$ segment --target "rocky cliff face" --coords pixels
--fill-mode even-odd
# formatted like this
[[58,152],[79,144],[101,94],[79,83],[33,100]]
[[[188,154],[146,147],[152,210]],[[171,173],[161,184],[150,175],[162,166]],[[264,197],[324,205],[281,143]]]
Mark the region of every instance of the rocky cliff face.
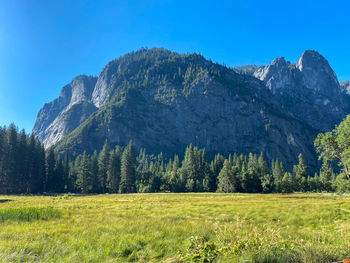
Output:
[[97,109],[91,101],[92,93],[96,84],[97,78],[95,77],[81,75],[72,80],[72,82],[64,87],[63,88],[59,97],[53,101],[44,105],[44,107],[39,111],[37,119],[32,132],[36,136],[42,141],[45,147],[50,147],[64,137],[64,135],[72,131],[88,118],[91,114],[97,110]]
[[342,92],[345,94],[350,95],[350,81],[344,81],[346,82],[341,82],[340,84]]
[[[313,146],[313,141],[318,132],[331,129],[347,114],[342,89],[338,82],[335,74],[325,59],[315,51],[306,51],[295,66],[283,58],[276,59],[268,66],[247,66],[243,68],[230,69],[206,60],[199,55],[193,54],[182,55],[162,49],[152,49],[133,52],[109,63],[98,78],[79,77],[63,89],[59,98],[43,107],[39,114],[33,132],[48,146],[55,144],[58,151],[82,152],[84,150],[92,151],[101,148],[106,138],[113,144],[125,145],[131,140],[139,147],[144,147],[149,152],[183,153],[185,146],[191,143],[206,148],[209,153],[256,152],[264,151],[269,159],[278,158],[290,167],[297,161],[297,156],[301,151],[311,166],[316,167],[317,161]],[[79,96],[72,94],[85,94]]]
[[[246,73],[263,81],[266,85],[280,102],[280,106],[292,116],[306,123],[317,130],[324,131],[333,129],[335,124],[339,123],[343,119],[346,114],[347,105],[340,85],[334,72],[325,58],[316,51],[310,50],[306,50],[300,58],[297,64],[292,64],[283,58],[275,59],[270,65],[263,67],[256,67]],[[237,68],[236,71],[242,72],[241,68]]]

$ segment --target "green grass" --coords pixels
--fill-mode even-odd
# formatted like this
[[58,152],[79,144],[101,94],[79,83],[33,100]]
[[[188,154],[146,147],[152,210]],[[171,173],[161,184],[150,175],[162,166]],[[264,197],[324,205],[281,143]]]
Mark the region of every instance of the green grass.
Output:
[[321,194],[265,195],[233,194],[166,194],[97,195],[53,197],[45,196],[0,196],[0,215],[6,215],[8,219],[0,221],[0,262],[179,262],[186,261],[211,262],[333,262],[350,256],[350,197]]
[[57,218],[61,216],[61,212],[58,210],[54,209],[51,207],[12,207],[10,208],[4,208],[0,209],[0,222],[9,221],[24,221],[43,220],[47,220],[51,218]]

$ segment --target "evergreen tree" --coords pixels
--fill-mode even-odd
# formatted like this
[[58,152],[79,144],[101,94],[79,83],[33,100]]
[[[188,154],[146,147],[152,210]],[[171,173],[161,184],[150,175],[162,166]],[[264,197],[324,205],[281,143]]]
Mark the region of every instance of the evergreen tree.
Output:
[[248,171],[247,164],[244,160],[244,162],[242,162],[240,174],[241,180],[241,188],[243,192],[250,192],[251,186],[252,185],[251,181],[251,177],[249,172]]
[[40,171],[37,167],[43,164],[38,164],[38,160],[36,159],[40,158],[39,153],[40,155],[40,147],[38,150],[36,143],[34,135],[32,134],[29,138],[27,146],[27,157],[26,174],[25,191],[26,193],[30,193],[39,192],[38,189],[43,182],[43,178],[39,178]]
[[69,191],[69,185],[68,181],[69,173],[69,162],[68,153],[67,151],[64,155],[64,158],[62,163],[63,167],[63,173],[64,191]]
[[106,139],[103,147],[102,150],[99,155],[98,164],[98,176],[99,188],[100,192],[105,193],[106,191],[107,172],[109,167],[110,156],[110,152],[108,140]]
[[282,179],[285,173],[285,169],[282,162],[279,162],[278,159],[276,161],[272,161],[272,173],[274,181],[274,188],[275,192],[282,192],[281,183],[282,183]]
[[50,147],[46,155],[46,175],[45,191],[50,192],[54,192],[55,188],[55,170],[56,160],[54,151],[52,147]]
[[321,186],[322,186],[320,190],[329,192],[334,190],[332,186],[332,183],[335,179],[335,175],[329,161],[328,161],[325,159],[324,158],[320,171],[320,176],[319,178]]
[[98,155],[96,150],[95,150],[92,156],[90,162],[91,160],[91,176],[92,192],[97,193],[99,192],[99,188],[98,173],[99,168],[98,163]]
[[121,149],[118,145],[116,148],[110,155],[109,167],[107,173],[107,188],[110,193],[116,193],[118,192],[121,174],[121,159],[122,151]]
[[237,191],[236,186],[237,185],[235,181],[236,180],[232,164],[233,163],[226,159],[224,162],[223,168],[221,170],[218,177],[218,185],[217,190],[220,192],[227,192],[225,193],[235,192]]
[[132,141],[130,141],[130,142],[124,150],[122,155],[121,166],[121,180],[119,190],[120,193],[130,193],[135,192],[136,170],[136,163],[134,151],[134,147]]
[[182,163],[182,171],[184,174],[185,179],[186,177],[186,189],[188,192],[192,192],[195,190],[196,174],[195,160],[193,147],[191,143],[186,149],[184,159]]
[[216,154],[213,161],[211,162],[210,167],[211,181],[210,179],[209,185],[210,191],[211,191],[215,192],[217,188],[217,183],[218,185],[217,179],[222,168],[224,163],[224,157],[220,154]]
[[80,168],[83,155],[78,155],[72,163],[70,163],[69,178],[69,180],[70,190],[76,192],[76,191],[81,192],[81,188],[80,187],[77,183],[78,179],[78,175]]
[[27,136],[24,130],[22,130],[18,135],[17,155],[16,162],[17,167],[16,186],[16,192],[23,193],[27,192],[27,188],[29,183],[29,176],[28,172],[29,160],[29,151],[28,153],[29,148],[27,145]]
[[80,160],[78,173],[77,174],[77,185],[79,190],[83,193],[87,193],[91,191],[92,189],[91,171],[90,162],[89,158],[85,150]]
[[32,189],[36,189],[31,192],[36,193],[43,192],[45,188],[46,178],[46,154],[44,146],[41,143],[37,138],[36,141],[35,146],[36,150],[35,167],[35,173],[33,176],[32,185],[33,183]]
[[258,160],[256,154],[254,154],[254,156],[251,152],[249,155],[247,171],[242,172],[242,187],[245,192],[250,192],[255,193],[260,192],[262,191],[261,182],[259,176],[259,171]]
[[291,173],[286,172],[283,177],[281,183],[281,187],[282,193],[292,193],[294,190],[294,179]]
[[64,187],[65,183],[64,179],[65,179],[63,162],[59,156],[56,159],[55,169],[54,174],[54,186],[53,188],[54,192],[61,193],[64,191]]
[[19,168],[18,164],[19,160],[18,155],[18,137],[17,128],[12,124],[11,124],[8,129],[7,134],[7,157],[5,160],[5,165],[6,180],[8,185],[7,189],[9,193],[13,193],[20,192],[16,190],[18,185],[18,168]]
[[309,190],[314,192],[318,192],[324,190],[322,189],[323,187],[319,177],[317,173],[315,173],[314,177],[308,177],[308,180]]
[[260,179],[261,181],[261,185],[263,194],[264,193],[271,193],[274,189],[275,185],[274,184],[274,179],[272,175],[270,174],[266,174]]
[[270,174],[270,170],[269,169],[263,153],[262,151],[261,153],[258,160],[258,165],[259,177],[262,178],[266,175]]
[[210,175],[210,168],[206,158],[206,154],[205,149],[198,149],[198,147],[193,147],[192,144],[186,148],[185,157],[182,163],[182,172],[186,180],[186,187],[187,191],[192,192],[200,192],[204,190],[203,186],[208,190],[215,183],[211,181],[214,180],[212,175]]
[[293,169],[293,173],[296,181],[297,188],[293,190],[301,191],[305,191],[304,192],[308,190],[307,179],[308,176],[307,167],[304,160],[303,155],[300,153],[298,157],[299,160],[298,165],[294,165]]
[[6,136],[7,134],[5,129],[1,127],[0,128],[0,193],[7,193],[8,191],[8,185],[7,170],[6,163],[7,165],[7,161],[6,157],[9,156],[5,154],[7,151],[7,147]]

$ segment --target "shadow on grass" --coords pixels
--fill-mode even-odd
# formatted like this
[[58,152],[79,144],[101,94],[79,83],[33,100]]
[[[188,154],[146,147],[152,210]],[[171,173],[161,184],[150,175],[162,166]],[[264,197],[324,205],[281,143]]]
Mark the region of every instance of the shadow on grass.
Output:
[[3,203],[14,201],[10,199],[0,199],[0,204]]

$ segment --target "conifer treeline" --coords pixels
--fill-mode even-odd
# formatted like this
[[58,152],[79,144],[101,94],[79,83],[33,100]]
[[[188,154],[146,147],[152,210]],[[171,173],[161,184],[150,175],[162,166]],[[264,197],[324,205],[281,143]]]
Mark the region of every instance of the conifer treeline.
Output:
[[46,180],[46,175],[48,171],[45,170],[45,151],[43,145],[33,136],[27,136],[23,129],[19,134],[15,125],[10,125],[8,129],[0,127],[0,193],[39,193],[43,191]]
[[74,161],[69,161],[67,154],[62,159],[51,149],[45,150],[40,142],[32,136],[27,136],[24,131],[18,132],[16,126],[12,125],[8,128],[0,128],[0,193],[32,193],[51,192],[106,193],[157,192],[163,191],[178,192],[229,192],[266,193],[277,192],[288,193],[296,191],[334,191],[333,184],[336,177],[328,162],[323,164],[319,175],[309,176],[307,167],[301,154],[299,156],[299,162],[294,167],[292,172],[287,172],[281,162],[273,159],[270,170],[262,152],[259,156],[251,153],[247,156],[234,154],[227,157],[217,154],[211,162],[207,160],[205,149],[200,149],[191,145],[186,148],[184,159],[181,162],[177,155],[166,161],[162,153],[156,156],[146,154],[145,150],[141,150],[137,156],[131,141],[124,149],[118,146],[111,150],[107,141],[100,153],[95,152],[91,155],[84,153],[76,157]]

